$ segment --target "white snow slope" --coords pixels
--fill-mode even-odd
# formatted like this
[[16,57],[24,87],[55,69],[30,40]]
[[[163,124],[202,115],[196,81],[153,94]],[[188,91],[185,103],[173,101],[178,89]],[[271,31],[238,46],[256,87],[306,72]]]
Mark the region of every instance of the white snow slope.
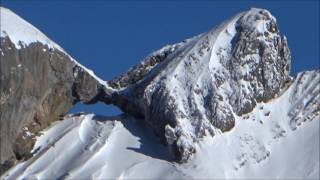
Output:
[[10,39],[15,45],[17,49],[19,49],[24,46],[26,46],[34,42],[39,42],[43,44],[47,44],[50,48],[55,48],[61,50],[63,49],[47,37],[40,31],[29,23],[8,9],[3,7],[0,7],[0,16],[1,20],[0,23],[1,37],[5,37],[6,36],[10,37]]
[[[66,120],[58,122],[52,127],[44,132],[38,139],[34,149],[36,155],[27,161],[19,164],[2,176],[3,179],[33,179],[56,178],[79,179],[190,179],[290,179],[319,179],[319,112],[309,113],[306,107],[313,98],[319,98],[319,86],[320,76],[319,72],[312,71],[299,74],[294,82],[287,91],[278,98],[266,103],[261,103],[250,113],[236,119],[236,125],[231,131],[211,137],[205,137],[197,147],[197,153],[188,163],[182,164],[170,162],[171,156],[165,147],[161,146],[156,137],[145,127],[136,120],[128,116],[110,117],[101,117],[90,114],[70,117]],[[292,121],[291,113],[297,111],[311,114],[303,117],[302,121]],[[317,93],[315,97],[308,96],[313,93]]]

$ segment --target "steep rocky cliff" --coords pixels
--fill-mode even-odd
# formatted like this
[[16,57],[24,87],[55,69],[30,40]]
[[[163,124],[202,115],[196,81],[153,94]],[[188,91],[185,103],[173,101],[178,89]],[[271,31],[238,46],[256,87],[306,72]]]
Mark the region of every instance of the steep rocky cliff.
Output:
[[0,49],[0,141],[0,173],[12,165],[16,159],[19,160],[31,157],[31,150],[34,144],[35,139],[39,131],[49,126],[51,122],[55,121],[64,116],[74,104],[80,101],[84,103],[95,103],[95,98],[99,93],[103,86],[104,82],[95,77],[92,73],[74,60],[57,45],[50,40],[38,30],[7,9],[1,7],[1,35],[0,40],[1,44]]

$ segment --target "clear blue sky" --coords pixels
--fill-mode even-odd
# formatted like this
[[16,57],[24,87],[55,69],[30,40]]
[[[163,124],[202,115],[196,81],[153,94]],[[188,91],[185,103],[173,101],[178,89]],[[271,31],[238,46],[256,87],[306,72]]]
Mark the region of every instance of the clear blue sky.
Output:
[[[123,72],[140,61],[143,57],[167,44],[178,42],[208,30],[239,12],[255,7],[268,9],[277,18],[280,29],[287,37],[292,54],[292,75],[304,70],[319,69],[319,1],[272,1],[175,1],[155,1],[151,2],[145,1],[88,1],[38,1],[32,0],[28,2],[1,0],[1,5],[10,9],[31,23],[64,48],[70,54],[81,63],[95,71],[97,75],[106,80],[110,79]],[[93,112],[100,114],[107,115],[118,113],[119,111],[109,106],[98,104],[90,107],[79,105],[73,108],[72,112],[80,111]]]

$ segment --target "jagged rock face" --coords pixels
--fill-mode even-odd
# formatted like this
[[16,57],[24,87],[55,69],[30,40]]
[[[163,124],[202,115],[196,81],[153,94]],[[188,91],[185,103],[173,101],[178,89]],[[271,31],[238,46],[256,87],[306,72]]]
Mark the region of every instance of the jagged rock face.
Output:
[[[232,51],[232,57],[230,61],[231,66],[230,67],[229,72],[235,82],[231,84],[236,86],[232,89],[237,89],[231,102],[234,112],[241,114],[248,112],[254,107],[256,101],[267,101],[277,95],[281,88],[290,81],[290,75],[289,77],[291,57],[286,38],[280,34],[276,21],[267,11],[259,10],[253,10],[259,12],[253,13],[248,13],[240,18],[236,25],[237,33],[235,39],[235,47]],[[244,85],[246,88],[235,88]]]
[[[286,39],[280,33],[275,19],[268,11],[259,9],[252,9],[238,15],[209,32],[193,38],[186,43],[182,43],[173,51],[167,52],[163,59],[143,73],[137,80],[130,83],[122,83],[121,79],[130,79],[130,72],[141,71],[141,68],[132,69],[125,75],[110,82],[114,84],[123,84],[113,96],[112,102],[120,107],[125,111],[132,114],[143,116],[145,120],[166,143],[172,145],[181,161],[186,161],[196,149],[194,143],[207,134],[213,135],[220,131],[228,131],[235,125],[235,116],[250,112],[255,106],[257,102],[269,100],[278,94],[291,80],[289,75],[290,67],[290,53]],[[112,86],[116,88],[120,86]]]
[[293,106],[288,113],[288,115],[290,118],[290,127],[294,130],[299,126],[300,126],[302,122],[311,121],[315,119],[320,116],[320,84],[319,86],[320,80],[320,71],[319,69],[315,71],[308,71],[301,73],[299,73],[292,85],[293,89],[290,95],[289,101]]
[[80,67],[65,53],[57,49],[51,48],[41,43],[32,43],[19,49],[11,41],[9,37],[1,37],[0,59],[0,73],[1,77],[0,82],[0,143],[1,150],[0,159],[0,174],[12,165],[16,159],[26,159],[32,155],[30,151],[33,147],[35,139],[39,131],[49,126],[51,122],[58,120],[60,116],[66,114],[73,105],[80,100],[86,103],[90,103],[97,94],[100,84],[90,75]]

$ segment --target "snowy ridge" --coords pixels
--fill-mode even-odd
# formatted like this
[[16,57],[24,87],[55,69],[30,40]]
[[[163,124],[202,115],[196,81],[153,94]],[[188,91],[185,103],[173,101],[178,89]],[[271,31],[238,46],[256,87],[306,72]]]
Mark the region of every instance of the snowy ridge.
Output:
[[[292,118],[289,111],[301,101],[292,101],[292,97],[305,101],[309,98],[303,95],[309,90],[298,87],[308,84],[313,84],[319,81],[320,73],[315,71],[300,73],[297,78],[287,91],[278,98],[266,103],[259,103],[253,111],[245,115],[236,117],[236,126],[228,132],[217,135],[213,137],[207,135],[197,146],[197,154],[185,164],[172,163],[165,147],[157,143],[155,137],[141,124],[130,116],[107,117],[97,116],[91,114],[72,116],[63,121],[57,123],[51,128],[45,131],[43,135],[39,137],[34,148],[36,152],[33,158],[19,164],[2,177],[6,179],[19,179],[30,178],[41,179],[46,178],[87,179],[91,178],[104,179],[197,179],[215,179],[313,179],[319,178],[319,123],[320,119],[318,115],[313,116],[303,123],[296,129],[292,129],[291,124]],[[319,92],[320,86],[313,86],[313,92]],[[314,106],[319,105],[319,99],[311,102]],[[296,88],[301,90],[297,93]]]
[[11,41],[15,44],[16,48],[19,49],[32,43],[37,42],[48,45],[51,48],[55,48],[61,50],[59,51],[63,51],[63,49],[58,45],[51,40],[40,31],[29,23],[8,9],[3,7],[0,7],[0,22],[1,32],[0,36],[4,38],[9,37]]
[[103,80],[95,75],[93,71],[89,69],[82,65],[74,59],[58,45],[50,39],[39,30],[7,8],[0,7],[0,32],[1,30],[0,38],[4,38],[8,37],[14,44],[17,49],[20,49],[33,43],[41,43],[48,46],[50,48],[56,49],[60,51],[69,56],[72,61],[78,66],[87,72],[105,87],[110,90],[112,89],[107,85],[106,81]]
[[138,64],[131,68],[126,72],[115,78],[109,81],[108,84],[115,89],[122,90],[129,88],[133,85],[133,86],[140,81],[142,81],[150,76],[149,74],[152,74],[151,70],[152,71],[156,71],[155,73],[160,70],[157,70],[161,65],[170,58],[183,49],[187,47],[202,36],[202,34],[199,35],[188,39],[187,39],[182,42],[170,45],[167,45],[158,50],[155,51],[151,53]]

